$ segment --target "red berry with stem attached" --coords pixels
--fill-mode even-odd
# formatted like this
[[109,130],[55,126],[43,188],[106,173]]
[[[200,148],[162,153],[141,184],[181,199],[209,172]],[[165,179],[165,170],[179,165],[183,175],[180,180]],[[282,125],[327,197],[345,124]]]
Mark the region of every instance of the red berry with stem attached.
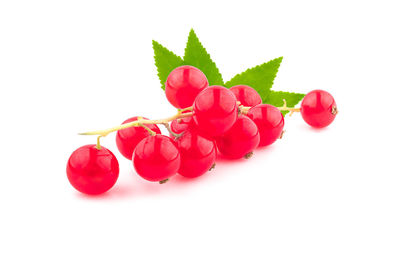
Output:
[[300,111],[301,111],[302,116],[306,123],[313,127],[320,128],[325,127],[332,123],[336,116],[337,112],[337,107],[334,99],[331,94],[325,91],[321,90],[315,90],[310,92],[303,98]]
[[[116,143],[119,150],[122,155],[128,159],[132,160],[133,151],[139,142],[143,139],[149,136],[149,132],[145,128],[141,127],[130,127],[118,131],[116,137]],[[146,126],[157,134],[162,134],[158,126],[154,124],[146,124]],[[133,117],[124,121],[122,124],[124,124],[135,121],[139,118],[137,117]],[[146,117],[142,119],[147,119]]]
[[257,92],[256,90],[249,86],[245,85],[238,85],[230,88],[230,92],[231,90],[233,92],[237,99],[241,104],[242,105],[246,107],[251,107],[262,103],[262,100],[260,96]]
[[208,86],[208,81],[206,77],[203,72],[193,66],[185,65],[176,68],[171,72],[167,78],[165,85],[165,91],[168,101],[174,106],[181,109],[186,108],[192,105],[197,95],[204,89]]
[[219,150],[223,155],[232,158],[240,158],[244,157],[249,154],[259,145],[260,141],[260,135],[257,126],[251,119],[244,115],[240,115],[235,123],[230,130],[221,136],[217,138],[216,142]]
[[216,147],[214,141],[201,135],[193,129],[189,129],[184,132],[176,141],[179,150],[181,155],[181,164],[178,172],[183,176],[191,178],[200,176],[206,172],[212,167],[215,162],[216,156]]
[[271,144],[277,140],[281,136],[284,125],[284,119],[282,114],[278,108],[274,106],[267,104],[262,104],[250,108],[247,114],[255,123],[257,125],[260,135],[260,142],[259,146],[266,146]]
[[175,133],[176,134],[180,134],[185,131],[189,129],[193,124],[193,118],[191,117],[184,117],[186,118],[177,119],[173,120],[170,125],[171,131]]
[[181,163],[179,150],[171,138],[163,135],[157,135],[153,136],[149,136],[144,139],[136,146],[133,157],[133,162],[136,172],[143,178],[149,181],[162,181],[167,179],[177,173]]
[[83,193],[93,195],[104,193],[110,189],[117,181],[119,173],[119,165],[117,160],[113,153],[107,149],[103,147],[97,150],[96,145],[85,145],[75,150],[70,157],[67,164],[67,176],[69,181],[74,188]]
[[202,131],[211,137],[219,136],[230,129],[237,119],[238,111],[235,95],[227,88],[220,86],[211,86],[199,93],[194,102],[194,116],[193,116],[196,126]]

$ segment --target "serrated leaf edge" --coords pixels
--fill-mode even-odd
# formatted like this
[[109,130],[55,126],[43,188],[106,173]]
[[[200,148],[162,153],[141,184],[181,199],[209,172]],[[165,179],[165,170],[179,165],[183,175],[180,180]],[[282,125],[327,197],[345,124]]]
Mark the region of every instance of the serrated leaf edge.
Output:
[[278,69],[274,75],[273,78],[271,87],[273,86],[274,82],[275,79],[280,66],[283,59],[283,56],[276,58],[264,63],[258,65],[251,68],[249,68],[242,72],[238,74],[237,74],[224,84],[227,88],[230,88],[228,84],[233,80],[236,78],[238,78],[246,73],[246,72],[260,68],[267,64],[271,63],[275,61],[279,61]]
[[201,53],[205,54],[206,57],[210,60],[212,65],[216,67],[214,68],[218,71],[215,73],[217,73],[219,77],[221,82],[220,84],[222,85],[224,84],[223,77],[219,70],[219,69],[216,64],[212,59],[210,54],[207,51],[203,45],[200,41],[195,32],[192,28],[189,33],[188,38],[184,52],[183,60],[186,65],[187,63],[187,62],[185,58],[187,53],[188,53],[188,48],[189,40],[192,36],[197,41],[202,49],[201,48]]
[[160,69],[159,71],[159,66],[156,57],[157,56],[156,53],[155,46],[159,46],[160,47],[169,53],[169,54],[174,56],[180,59],[182,63],[182,65],[184,65],[184,61],[181,56],[176,55],[175,53],[171,51],[155,40],[152,40],[152,44],[154,55],[153,57],[154,59],[157,70],[157,75],[161,84],[163,91],[165,88],[165,82],[164,84],[162,80]]

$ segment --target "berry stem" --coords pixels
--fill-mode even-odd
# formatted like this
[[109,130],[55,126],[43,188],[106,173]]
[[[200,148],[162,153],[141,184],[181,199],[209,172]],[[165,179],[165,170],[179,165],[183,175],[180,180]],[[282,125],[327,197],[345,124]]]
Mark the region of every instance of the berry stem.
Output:
[[193,111],[193,106],[189,106],[191,107],[184,108],[179,110],[178,111],[182,113],[184,112],[191,111],[189,112]]
[[278,107],[279,110],[282,111],[287,111],[291,112],[289,114],[290,117],[294,112],[299,112],[302,110],[299,108],[289,108],[288,109],[287,104],[285,99],[283,99],[283,105],[282,107]]
[[[90,132],[79,133],[79,135],[97,135],[100,137],[104,137],[113,132],[123,129],[131,127],[135,127],[142,126],[147,129],[147,126],[143,126],[143,125],[148,124],[161,124],[168,123],[176,119],[181,119],[187,117],[193,116],[193,112],[186,113],[182,113],[182,110],[178,110],[178,113],[170,117],[163,119],[150,120],[144,119],[139,119],[135,121],[127,123],[107,129],[103,130],[89,131]],[[148,128],[150,134],[156,133]],[[183,109],[184,110],[187,108]],[[99,137],[98,140],[99,142]]]
[[99,150],[101,150],[100,139],[102,136],[101,135],[97,137],[96,149],[97,148]]
[[[285,99],[283,99],[283,106],[279,107],[276,107],[281,111],[288,111],[291,113],[289,114],[290,116],[295,112],[299,112],[301,111],[300,108],[291,108],[287,107],[287,104]],[[240,113],[247,114],[249,110],[252,107],[249,107],[239,106]]]
[[[156,132],[155,132],[145,125],[143,124],[139,124],[139,126],[143,127],[146,131],[147,129],[147,131],[150,135],[151,136],[155,136],[156,134]],[[144,120],[141,118],[139,119],[138,117],[138,120]]]
[[163,123],[163,124],[170,134],[173,135],[177,140],[181,135],[182,137],[182,133],[180,134],[178,134],[172,131],[170,127],[169,123]]

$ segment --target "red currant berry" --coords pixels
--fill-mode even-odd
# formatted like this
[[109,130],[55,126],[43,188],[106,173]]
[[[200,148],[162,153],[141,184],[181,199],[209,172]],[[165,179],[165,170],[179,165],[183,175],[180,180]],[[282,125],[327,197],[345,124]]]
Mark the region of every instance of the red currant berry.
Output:
[[85,145],[75,150],[70,157],[67,164],[67,176],[69,181],[74,188],[83,193],[93,195],[104,193],[110,189],[117,181],[119,173],[119,165],[117,160],[113,153],[102,146],[100,150],[96,148],[96,145]]
[[[118,131],[116,137],[116,143],[119,150],[122,155],[128,159],[132,160],[133,151],[138,143],[143,139],[149,136],[149,132],[145,128],[141,127],[130,127]],[[146,124],[147,127],[158,134],[162,134],[158,126],[154,124]],[[122,124],[132,122],[137,120],[137,117],[133,117],[124,121]],[[146,117],[142,119],[147,119]]]
[[233,125],[237,119],[238,111],[235,95],[227,88],[220,86],[211,86],[200,92],[196,98],[194,104],[194,120],[197,127],[206,134],[212,137],[220,135],[229,130]]
[[231,129],[227,132],[221,136],[216,139],[217,145],[220,152],[224,155],[231,158],[241,158],[250,153],[259,145],[260,141],[260,135],[257,126],[251,119],[244,115],[240,115],[235,123]]
[[134,152],[133,161],[136,172],[143,178],[149,181],[163,181],[176,174],[180,166],[180,154],[175,144],[171,138],[163,135],[157,135],[153,136],[149,136],[142,140],[137,146]]
[[172,121],[170,127],[172,132],[173,132],[176,134],[180,134],[187,130],[188,129],[193,125],[193,118],[191,117],[187,117],[180,119],[176,119]]
[[238,85],[230,88],[231,91],[235,94],[237,101],[239,101],[243,106],[247,107],[251,107],[262,103],[262,100],[260,96],[257,92],[256,90],[249,86],[245,85]]
[[192,66],[185,65],[177,68],[172,71],[167,78],[165,86],[165,92],[168,100],[171,104],[177,108],[185,108],[193,105],[195,99],[199,92],[208,87],[208,81],[206,77],[203,72],[196,68]]
[[277,140],[281,136],[284,125],[284,119],[282,114],[279,109],[274,106],[266,104],[263,104],[252,107],[248,112],[247,115],[254,121],[258,128],[260,135],[260,142],[259,146],[266,146],[271,144]]
[[315,90],[310,92],[303,98],[301,106],[301,112],[302,116],[306,123],[313,127],[320,128],[325,127],[332,123],[336,116],[337,112],[337,107],[334,99],[331,94],[325,91],[321,90]]
[[208,138],[206,138],[200,135],[193,129],[189,129],[184,132],[182,136],[177,139],[177,143],[179,151],[181,155],[181,164],[180,168],[178,172],[183,176],[192,178],[197,177],[203,174],[209,170],[215,162],[216,156],[216,147],[214,141]]

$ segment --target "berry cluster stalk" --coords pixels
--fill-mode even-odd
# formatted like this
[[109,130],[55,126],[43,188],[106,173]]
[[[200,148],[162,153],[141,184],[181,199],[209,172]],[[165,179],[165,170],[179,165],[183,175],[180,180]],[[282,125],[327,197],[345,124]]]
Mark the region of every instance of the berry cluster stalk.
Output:
[[[97,142],[97,148],[100,149],[100,137],[104,137],[113,132],[123,129],[131,127],[136,127],[140,126],[144,128],[148,131],[150,135],[155,135],[155,132],[149,129],[145,124],[161,124],[165,125],[168,130],[172,132],[169,128],[169,122],[174,121],[172,120],[180,119],[193,116],[193,107],[187,107],[189,108],[179,109],[176,115],[166,118],[162,119],[150,120],[139,118],[135,121],[127,123],[107,129],[87,132],[79,133],[79,135],[98,135]],[[300,108],[291,108],[287,107],[286,100],[282,100],[284,101],[283,107],[276,107],[282,111],[289,111],[291,116],[295,112],[300,112]],[[240,113],[245,114],[249,111],[250,107],[239,106]]]
[[[282,107],[276,107],[281,111],[288,111],[291,113],[289,114],[290,116],[295,112],[300,112],[300,108],[291,108],[287,107],[287,104],[285,99],[283,99],[283,103],[284,103]],[[251,107],[249,107],[239,106],[239,111],[244,114],[248,114],[247,113]]]
[[180,119],[193,116],[193,112],[189,112],[183,113],[185,111],[191,111],[192,107],[189,108],[191,109],[187,108],[180,110],[178,110],[178,113],[170,117],[162,119],[150,120],[139,118],[135,121],[127,123],[114,127],[107,129],[94,131],[79,133],[79,135],[98,135],[104,137],[113,132],[115,132],[119,130],[131,127],[136,127],[141,126],[145,128],[146,128],[145,124],[165,124],[177,119]]

